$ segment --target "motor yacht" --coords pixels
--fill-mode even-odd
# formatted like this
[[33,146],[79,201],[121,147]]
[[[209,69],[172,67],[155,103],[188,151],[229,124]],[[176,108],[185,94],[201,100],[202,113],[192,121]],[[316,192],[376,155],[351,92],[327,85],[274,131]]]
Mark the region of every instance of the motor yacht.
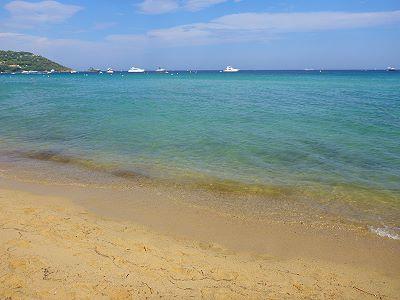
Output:
[[234,72],[238,72],[240,70],[235,68],[234,68],[230,66],[228,66],[222,71],[225,72],[230,73]]
[[128,73],[144,73],[145,71],[144,69],[133,67],[131,67],[128,71]]

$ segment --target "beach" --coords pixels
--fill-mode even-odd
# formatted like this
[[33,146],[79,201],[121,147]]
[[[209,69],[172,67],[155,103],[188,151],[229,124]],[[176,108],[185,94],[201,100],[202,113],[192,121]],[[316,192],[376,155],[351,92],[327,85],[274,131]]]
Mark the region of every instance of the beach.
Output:
[[0,300],[95,299],[208,299],[400,300],[400,55],[400,0],[372,1],[349,0],[315,1],[165,0],[94,1],[63,0],[0,0]]
[[[332,225],[327,223],[311,224],[268,222],[255,223],[238,216],[223,214],[209,209],[176,203],[160,205],[152,212],[154,201],[166,197],[165,191],[141,186],[129,191],[131,201],[116,209],[114,200],[119,199],[121,191],[84,185],[80,186],[42,183],[3,172],[0,182],[0,208],[1,229],[0,297],[8,299],[38,298],[43,299],[99,298],[125,299],[130,298],[160,298],[251,299],[327,299],[397,299],[400,292],[399,256],[400,246],[398,241],[376,236],[364,228]],[[135,210],[143,218],[141,223],[129,212]],[[148,205],[140,205],[144,200]]]
[[83,73],[40,75],[0,75],[0,237],[0,298],[11,299],[151,298],[256,299],[400,299],[400,168],[398,118],[399,78],[397,73],[377,71],[242,71],[231,75],[212,71],[167,74],[147,73],[137,76],[122,72],[111,74]]

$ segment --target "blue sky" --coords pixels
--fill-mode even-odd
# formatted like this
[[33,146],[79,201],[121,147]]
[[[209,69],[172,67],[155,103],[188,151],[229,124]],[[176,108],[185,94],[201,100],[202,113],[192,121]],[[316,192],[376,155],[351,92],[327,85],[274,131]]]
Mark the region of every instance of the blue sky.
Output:
[[161,66],[170,69],[219,69],[229,65],[244,69],[302,69],[306,68],[343,69],[384,68],[392,65],[400,68],[400,0],[202,0],[75,0],[42,1],[0,0],[0,49],[29,51],[46,56],[68,66],[81,70],[90,67],[125,69],[134,66],[152,69]]

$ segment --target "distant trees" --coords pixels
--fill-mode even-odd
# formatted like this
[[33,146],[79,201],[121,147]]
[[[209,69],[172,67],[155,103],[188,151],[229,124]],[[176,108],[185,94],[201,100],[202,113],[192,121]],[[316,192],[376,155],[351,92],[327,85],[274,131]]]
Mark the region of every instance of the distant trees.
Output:
[[59,72],[66,72],[72,70],[68,68],[39,55],[34,54],[29,52],[25,52],[7,51],[0,50],[0,72],[9,72],[32,71],[49,71],[53,69]]

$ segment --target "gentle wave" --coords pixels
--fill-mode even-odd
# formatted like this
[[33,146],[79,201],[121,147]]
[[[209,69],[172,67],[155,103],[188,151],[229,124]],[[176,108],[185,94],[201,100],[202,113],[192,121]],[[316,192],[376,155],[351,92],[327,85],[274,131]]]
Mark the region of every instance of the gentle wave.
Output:
[[291,187],[279,186],[269,186],[258,184],[248,184],[232,180],[224,180],[219,178],[202,176],[198,177],[190,176],[190,179],[176,178],[163,179],[157,178],[152,178],[145,174],[134,171],[130,169],[122,168],[116,164],[108,164],[90,159],[75,156],[52,150],[33,150],[29,151],[15,151],[13,154],[23,158],[75,166],[91,171],[102,172],[121,178],[133,181],[142,180],[147,180],[169,182],[183,185],[187,187],[205,189],[223,193],[228,193],[232,194],[243,193],[255,195],[279,196],[292,194],[296,191]]
[[381,237],[384,237],[396,240],[400,240],[400,228],[398,227],[390,227],[386,226],[378,228],[377,227],[373,227],[371,226],[370,228],[371,232],[375,233],[376,234]]
[[75,166],[86,169],[92,171],[98,171],[108,173],[114,176],[131,180],[135,179],[135,180],[147,178],[147,176],[138,173],[133,171],[119,168],[112,164],[108,164],[102,163],[89,159],[81,158],[74,156],[55,151],[49,150],[45,150],[43,151],[17,151],[16,153],[22,157],[36,160],[45,161],[63,164]]

